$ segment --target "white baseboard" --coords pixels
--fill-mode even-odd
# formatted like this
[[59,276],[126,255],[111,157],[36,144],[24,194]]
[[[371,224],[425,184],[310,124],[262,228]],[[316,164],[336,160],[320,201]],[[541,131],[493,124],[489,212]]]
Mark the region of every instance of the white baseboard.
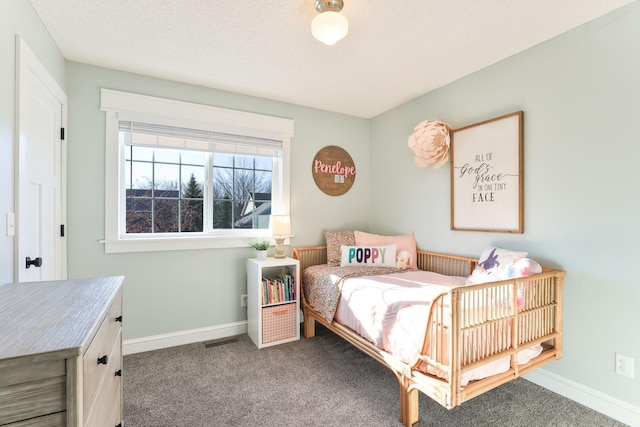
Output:
[[126,340],[123,341],[123,355],[126,355],[194,343],[213,340],[247,333],[247,321],[243,321],[233,323],[176,332]]
[[542,369],[539,368],[524,375],[523,378],[556,393],[568,398],[632,427],[640,427],[640,408],[596,390]]

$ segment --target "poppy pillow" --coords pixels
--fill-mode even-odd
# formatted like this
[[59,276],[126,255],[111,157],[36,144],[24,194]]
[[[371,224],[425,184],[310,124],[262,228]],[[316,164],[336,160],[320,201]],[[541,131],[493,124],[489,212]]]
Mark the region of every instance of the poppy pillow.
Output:
[[396,267],[396,244],[391,245],[375,246],[341,246],[341,262],[340,266],[352,266],[375,267]]
[[354,231],[355,245],[362,246],[373,246],[395,244],[398,251],[407,251],[409,254],[409,258],[406,265],[410,268],[417,268],[417,247],[415,238],[413,232],[409,232],[403,235],[393,236],[380,235],[372,234],[360,231]]

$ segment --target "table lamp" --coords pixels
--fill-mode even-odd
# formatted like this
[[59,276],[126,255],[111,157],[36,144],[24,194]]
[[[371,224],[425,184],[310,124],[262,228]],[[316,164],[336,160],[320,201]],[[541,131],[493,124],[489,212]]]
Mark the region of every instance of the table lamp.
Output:
[[274,258],[285,258],[284,249],[284,242],[285,238],[292,235],[291,229],[290,216],[288,215],[270,215],[271,225],[271,230],[276,244],[275,249]]

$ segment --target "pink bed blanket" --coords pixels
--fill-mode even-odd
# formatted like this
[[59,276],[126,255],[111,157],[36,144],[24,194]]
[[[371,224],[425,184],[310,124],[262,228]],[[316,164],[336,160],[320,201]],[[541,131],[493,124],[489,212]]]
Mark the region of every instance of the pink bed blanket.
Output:
[[[305,297],[311,306],[322,313],[325,318],[330,321],[334,320],[352,329],[361,336],[405,363],[412,363],[419,356],[426,330],[428,317],[432,302],[440,295],[448,292],[451,288],[465,285],[467,277],[455,277],[419,270],[376,269],[359,267],[331,267],[324,265],[308,267],[303,276]],[[465,373],[461,381],[464,386],[470,381],[507,371],[510,365],[510,358],[506,357]],[[540,345],[527,349],[521,350],[518,355],[518,363],[525,363],[542,352]],[[446,372],[421,364],[421,370],[446,379]]]
[[316,311],[320,312],[327,321],[332,322],[340,297],[343,283],[347,279],[351,277],[382,275],[399,272],[398,268],[386,267],[372,267],[350,266],[341,267],[337,266],[330,266],[325,264],[311,266],[306,268],[303,273],[303,290],[306,300]]
[[352,329],[378,347],[387,351],[407,363],[412,362],[419,355],[426,330],[428,317],[432,302],[440,295],[448,292],[451,288],[464,285],[466,278],[446,276],[435,273],[418,270],[370,277],[354,277],[343,281],[341,297],[334,316],[335,320]]

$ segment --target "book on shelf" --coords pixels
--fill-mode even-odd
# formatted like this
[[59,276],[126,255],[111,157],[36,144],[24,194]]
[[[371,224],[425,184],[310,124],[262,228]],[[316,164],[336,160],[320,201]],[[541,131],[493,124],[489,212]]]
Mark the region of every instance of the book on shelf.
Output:
[[296,300],[296,295],[295,278],[291,274],[281,273],[270,276],[263,276],[262,281],[262,303],[263,305],[294,301]]

